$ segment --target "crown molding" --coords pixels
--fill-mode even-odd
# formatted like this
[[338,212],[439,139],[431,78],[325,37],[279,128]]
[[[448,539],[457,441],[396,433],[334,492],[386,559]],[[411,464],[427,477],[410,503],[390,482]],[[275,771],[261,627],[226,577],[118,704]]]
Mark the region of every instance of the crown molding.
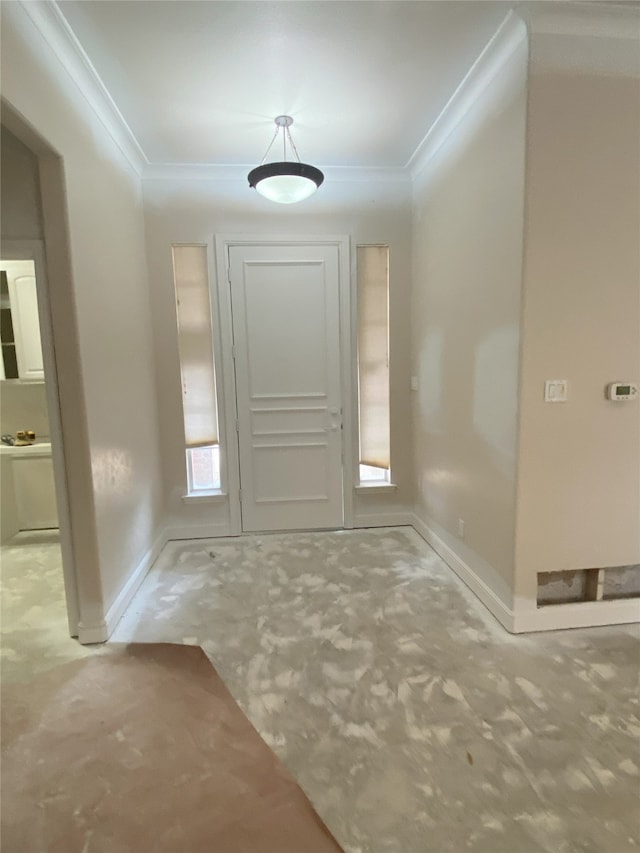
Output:
[[[56,0],[17,0],[16,5],[23,9],[82,94],[93,111],[136,172],[144,180],[243,181],[253,165],[151,163],[127,123],[57,4]],[[413,174],[420,171],[466,113],[480,92],[490,84],[496,69],[506,60],[505,51],[512,44],[519,19],[511,11],[505,20],[404,167],[322,167],[327,179],[334,183],[410,183]]]
[[[5,5],[15,12],[22,10],[63,67],[107,132],[139,177],[144,180],[161,180],[233,182],[244,181],[255,164],[206,164],[150,163],[136,138],[89,58],[65,18],[55,0],[17,0]],[[410,183],[410,173],[403,167],[333,167],[323,167],[326,179],[334,183]]]
[[521,46],[526,44],[532,67],[582,72],[619,73],[634,76],[640,76],[640,4],[631,6],[610,2],[597,3],[574,0],[567,2],[541,2],[522,2],[510,11],[457,88],[406,164],[414,180],[427,171],[430,163],[446,141],[472,111],[480,106],[490,107],[496,96],[491,84]]
[[22,9],[63,67],[109,135],[139,176],[148,161],[141,147],[55,1],[56,0],[20,0],[3,5]]
[[414,179],[424,171],[443,144],[465,118],[472,109],[484,101],[494,79],[520,46],[527,41],[527,31],[525,23],[519,15],[511,9],[455,91],[408,161],[406,167]]
[[[640,74],[640,8],[614,3],[586,3],[574,2],[523,2],[510,11],[457,88],[404,167],[322,167],[327,179],[337,183],[370,182],[397,183],[410,182],[422,173],[446,140],[477,105],[492,100],[491,83],[530,34],[532,46],[532,62],[537,67],[588,70],[592,68],[611,73]],[[5,11],[23,10],[61,64],[107,132],[137,174],[144,180],[187,180],[234,181],[243,180],[253,165],[193,164],[150,163],[139,143],[62,13],[55,0],[16,0],[3,4]],[[610,40],[617,41],[614,50]]]
[[[231,182],[246,181],[248,173],[256,164],[238,164],[234,165],[214,164],[167,164],[149,163],[144,168],[141,174],[142,179],[146,181],[198,181]],[[320,166],[327,181],[333,183],[410,183],[411,177],[408,169],[400,167],[350,167]]]

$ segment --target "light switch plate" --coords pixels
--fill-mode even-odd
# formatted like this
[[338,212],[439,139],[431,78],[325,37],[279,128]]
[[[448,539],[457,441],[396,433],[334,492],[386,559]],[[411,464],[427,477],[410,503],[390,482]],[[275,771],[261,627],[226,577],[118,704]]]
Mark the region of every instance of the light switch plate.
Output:
[[411,390],[413,391],[417,391],[419,385],[417,376],[412,376],[411,379]]
[[545,402],[565,402],[568,398],[568,380],[547,380],[545,383]]

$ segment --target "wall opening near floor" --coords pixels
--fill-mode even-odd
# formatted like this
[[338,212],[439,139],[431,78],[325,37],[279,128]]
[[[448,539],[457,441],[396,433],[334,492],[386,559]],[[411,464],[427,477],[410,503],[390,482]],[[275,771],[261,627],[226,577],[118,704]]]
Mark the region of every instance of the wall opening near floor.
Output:
[[640,597],[640,565],[623,566],[585,569],[572,571],[538,572],[538,584],[537,603],[539,607],[562,604],[614,600]]

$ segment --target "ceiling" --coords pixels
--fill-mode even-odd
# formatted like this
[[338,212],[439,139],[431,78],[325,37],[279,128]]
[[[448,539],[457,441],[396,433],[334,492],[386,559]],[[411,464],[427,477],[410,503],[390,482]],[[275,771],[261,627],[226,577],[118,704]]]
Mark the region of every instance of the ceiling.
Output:
[[434,0],[283,0],[59,0],[58,6],[150,163],[159,164],[255,164],[261,159],[274,132],[273,117],[284,112],[294,117],[292,131],[301,159],[326,167],[404,167],[453,93],[509,11],[510,2]]

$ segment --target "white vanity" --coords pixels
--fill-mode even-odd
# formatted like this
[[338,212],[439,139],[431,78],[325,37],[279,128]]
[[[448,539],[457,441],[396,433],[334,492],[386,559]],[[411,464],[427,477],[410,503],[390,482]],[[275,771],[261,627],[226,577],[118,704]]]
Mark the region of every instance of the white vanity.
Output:
[[51,450],[51,444],[47,442],[37,442],[33,445],[20,447],[0,445],[1,538],[4,543],[19,531],[58,528],[58,521]]

